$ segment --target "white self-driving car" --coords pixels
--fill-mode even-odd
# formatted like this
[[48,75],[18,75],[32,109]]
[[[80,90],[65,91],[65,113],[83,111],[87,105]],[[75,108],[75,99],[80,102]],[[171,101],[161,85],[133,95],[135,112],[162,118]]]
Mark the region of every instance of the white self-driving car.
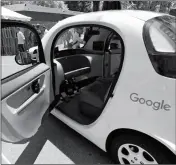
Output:
[[[31,137],[36,133],[41,123],[47,116],[50,112],[56,117],[83,136],[108,153],[116,163],[127,164],[149,164],[176,163],[176,159],[175,155],[176,149],[176,53],[176,17],[165,14],[143,11],[129,11],[108,11],[88,13],[70,17],[56,24],[42,39],[42,43],[38,40],[38,49],[33,53],[39,56],[39,61],[35,63],[31,66],[14,74],[2,79],[2,139],[7,142],[18,142]],[[19,26],[28,28],[35,32],[32,26],[25,23],[12,21],[2,21],[2,29],[14,26]],[[77,47],[70,46],[69,39],[72,37],[72,41],[75,41],[75,36],[69,36],[70,29],[74,29],[77,37],[83,35],[83,38],[76,41],[83,44]],[[62,44],[63,36],[67,36],[64,40],[64,47]],[[28,64],[29,62],[24,63],[16,61],[22,65]]]

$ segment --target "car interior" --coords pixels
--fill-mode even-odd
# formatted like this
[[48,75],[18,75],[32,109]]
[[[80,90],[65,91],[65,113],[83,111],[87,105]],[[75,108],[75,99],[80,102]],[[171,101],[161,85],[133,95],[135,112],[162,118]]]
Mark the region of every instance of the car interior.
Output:
[[84,27],[84,35],[83,40],[85,41],[83,46],[75,49],[69,47],[69,48],[60,49],[56,43],[53,51],[54,55],[54,63],[55,85],[55,91],[56,95],[59,95],[59,100],[56,109],[60,111],[72,119],[81,124],[86,125],[90,124],[98,118],[102,112],[108,98],[109,92],[117,74],[119,76],[122,65],[123,58],[123,44],[120,36],[110,29],[106,29],[103,27],[88,26],[90,27]]

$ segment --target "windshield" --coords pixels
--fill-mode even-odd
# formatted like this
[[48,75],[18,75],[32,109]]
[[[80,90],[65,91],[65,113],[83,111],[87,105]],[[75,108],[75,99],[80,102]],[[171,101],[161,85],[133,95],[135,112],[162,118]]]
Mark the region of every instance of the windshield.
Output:
[[149,20],[150,25],[148,30],[150,39],[153,47],[154,48],[156,52],[166,53],[167,52],[172,53],[176,53],[176,18],[171,16],[161,16],[163,17],[158,17],[151,20]]

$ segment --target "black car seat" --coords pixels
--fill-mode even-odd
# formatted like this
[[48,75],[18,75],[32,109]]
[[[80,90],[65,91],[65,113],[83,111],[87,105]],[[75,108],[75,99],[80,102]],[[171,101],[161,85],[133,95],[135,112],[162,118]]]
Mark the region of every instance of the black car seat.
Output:
[[81,114],[82,114],[90,118],[97,118],[101,113],[106,97],[110,87],[113,79],[111,78],[100,78],[95,81],[95,82],[81,90],[80,99],[79,105]]

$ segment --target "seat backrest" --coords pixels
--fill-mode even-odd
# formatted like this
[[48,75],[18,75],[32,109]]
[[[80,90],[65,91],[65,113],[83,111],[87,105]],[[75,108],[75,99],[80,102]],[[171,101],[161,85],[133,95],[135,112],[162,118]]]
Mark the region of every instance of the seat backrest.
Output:
[[121,54],[117,53],[113,54],[111,54],[111,64],[110,71],[110,75],[112,75],[119,70],[120,65],[121,61],[121,56],[122,58]]
[[110,75],[112,75],[119,70],[120,65],[122,57],[122,45],[120,40],[118,36],[114,35],[111,40],[110,42],[109,49],[111,55],[111,59],[110,63],[111,63],[110,71]]

